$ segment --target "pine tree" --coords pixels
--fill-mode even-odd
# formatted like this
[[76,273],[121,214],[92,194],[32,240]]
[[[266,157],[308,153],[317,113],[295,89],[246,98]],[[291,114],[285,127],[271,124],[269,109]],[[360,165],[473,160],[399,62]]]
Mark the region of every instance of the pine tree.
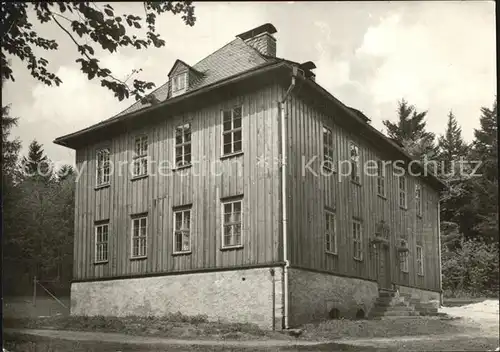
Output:
[[22,162],[23,172],[25,176],[39,178],[49,182],[52,178],[52,168],[50,164],[50,160],[46,156],[42,145],[35,140],[34,140],[29,144],[28,156],[23,158]]
[[428,160],[434,159],[437,151],[434,141],[435,137],[433,133],[426,131],[426,124],[425,119],[427,111],[418,112],[415,106],[411,105],[403,98],[398,104],[398,120],[395,124],[389,120],[384,120],[383,123],[387,130],[388,136],[403,146],[407,152],[415,158],[421,159],[426,155]]
[[21,141],[17,138],[13,140],[9,139],[12,128],[17,125],[18,117],[11,117],[9,114],[10,106],[2,106],[2,161],[3,185],[6,186],[6,183],[13,182],[15,175],[16,167],[18,159],[18,155],[21,147]]
[[474,132],[475,139],[472,148],[473,149],[472,154],[477,160],[481,160],[483,163],[482,170],[484,175],[490,180],[498,180],[498,150],[497,113],[497,100],[495,99],[492,109],[484,107],[481,108],[480,129],[475,129]]
[[497,113],[497,103],[496,98],[492,109],[481,107],[480,128],[474,131],[475,139],[472,146],[471,159],[473,161],[482,162],[478,172],[482,175],[481,176],[471,178],[470,191],[473,196],[469,209],[475,213],[477,220],[473,228],[479,237],[488,241],[498,242],[499,237],[498,216],[498,158]]
[[58,170],[57,170],[56,174],[59,181],[60,182],[72,177],[75,175],[75,171],[73,167],[70,165],[65,164]]
[[462,137],[462,131],[452,111],[449,111],[447,126],[444,135],[441,135],[438,140],[439,160],[442,164],[442,173],[451,173],[452,163],[466,157],[468,152],[468,146]]

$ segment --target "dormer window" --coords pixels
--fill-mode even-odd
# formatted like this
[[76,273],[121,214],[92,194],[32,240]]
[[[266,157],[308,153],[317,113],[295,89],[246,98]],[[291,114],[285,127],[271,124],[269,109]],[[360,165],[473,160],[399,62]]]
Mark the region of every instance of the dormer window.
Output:
[[179,59],[177,59],[172,68],[168,74],[170,85],[169,99],[171,97],[178,96],[185,93],[193,84],[199,78],[203,76],[203,74]]
[[187,72],[184,72],[173,77],[172,82],[172,93],[174,94],[178,94],[184,91],[185,91],[187,84]]

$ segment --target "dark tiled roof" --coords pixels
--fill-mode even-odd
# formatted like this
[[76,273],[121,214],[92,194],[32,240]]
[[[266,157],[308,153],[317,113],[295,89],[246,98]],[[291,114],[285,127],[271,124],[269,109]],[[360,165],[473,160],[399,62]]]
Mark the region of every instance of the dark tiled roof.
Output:
[[[237,38],[208,56],[193,66],[191,67],[198,72],[197,77],[189,86],[187,92],[199,89],[216,82],[229,77],[240,74],[246,71],[276,60],[277,59],[261,55],[258,51],[247,44],[241,38]],[[161,103],[170,97],[170,80],[149,94],[154,95]],[[138,101],[123,111],[108,120],[114,119],[150,106],[150,103],[143,104],[142,102]]]

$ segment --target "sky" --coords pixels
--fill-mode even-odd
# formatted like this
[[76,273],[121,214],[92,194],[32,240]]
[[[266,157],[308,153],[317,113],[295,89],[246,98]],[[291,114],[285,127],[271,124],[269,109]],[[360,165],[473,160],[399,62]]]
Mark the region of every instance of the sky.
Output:
[[[473,130],[479,126],[480,107],[491,107],[496,95],[496,70],[495,5],[493,1],[365,2],[290,2],[194,2],[197,20],[193,27],[186,26],[178,15],[165,14],[157,19],[157,31],[166,42],[165,47],[142,50],[123,48],[117,53],[97,52],[97,58],[118,77],[124,79],[135,69],[143,69],[135,78],[150,81],[159,86],[167,81],[167,74],[177,58],[193,65],[243,32],[268,22],[276,26],[277,56],[299,62],[312,61],[316,64],[316,81],[344,103],[361,111],[371,119],[374,127],[384,132],[382,120],[395,120],[398,100],[404,98],[419,110],[427,110],[427,128],[438,135],[444,132],[448,113],[452,111],[462,128],[464,138],[470,142],[473,138]],[[49,87],[31,77],[21,60],[12,59],[16,81],[7,83],[2,92],[2,105],[11,104],[11,115],[19,118],[19,124],[11,133],[22,141],[22,155],[26,154],[29,143],[34,139],[43,144],[47,156],[56,163],[74,164],[74,150],[52,144],[54,138],[76,131],[113,116],[134,103],[134,98],[120,102],[96,80],[89,81],[79,69],[77,49],[67,35],[52,23],[34,25],[41,35],[59,42],[59,51],[41,53],[49,62],[49,68],[64,81],[59,87]],[[138,2],[115,2],[111,4],[118,13],[143,14],[142,4]]]

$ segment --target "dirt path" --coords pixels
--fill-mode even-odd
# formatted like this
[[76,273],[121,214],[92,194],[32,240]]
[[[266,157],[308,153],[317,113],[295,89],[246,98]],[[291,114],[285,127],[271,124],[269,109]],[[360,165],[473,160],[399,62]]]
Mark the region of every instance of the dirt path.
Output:
[[[498,336],[500,324],[499,319],[499,300],[485,300],[485,301],[468,305],[455,307],[441,307],[440,311],[449,315],[460,319],[453,321],[453,324],[477,329],[479,328],[481,336],[490,337]],[[479,336],[476,332],[474,336]]]
[[387,348],[391,350],[400,351],[414,350],[419,351],[441,351],[445,350],[464,351],[476,350],[493,351],[499,346],[499,340],[498,336],[499,328],[499,302],[494,300],[487,300],[482,302],[464,306],[456,307],[441,307],[440,311],[458,319],[447,322],[465,328],[466,333],[426,336],[405,336],[386,338],[348,338],[337,340],[334,342],[348,344],[354,346],[370,346],[376,348]]

